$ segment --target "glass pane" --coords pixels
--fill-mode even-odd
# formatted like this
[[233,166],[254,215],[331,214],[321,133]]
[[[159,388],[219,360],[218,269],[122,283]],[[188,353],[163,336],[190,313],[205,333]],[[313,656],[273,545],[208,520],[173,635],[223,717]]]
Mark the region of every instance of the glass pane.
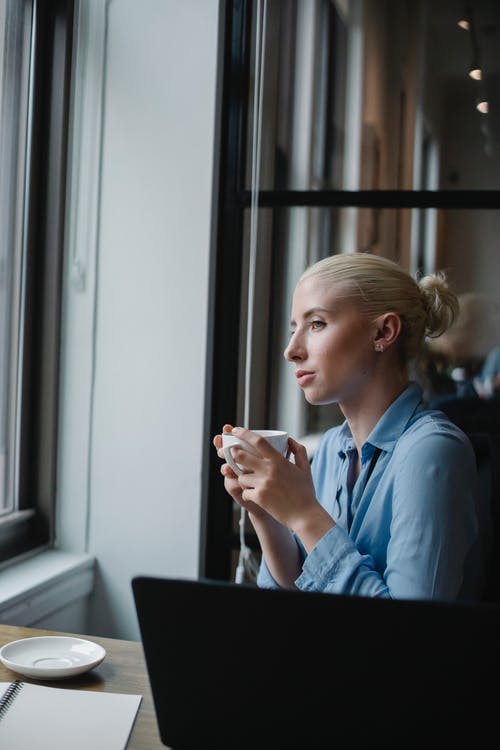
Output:
[[[312,0],[306,3],[277,0],[265,4],[265,17],[257,15],[257,3],[254,17],[248,126],[246,186],[259,185],[261,189],[500,189],[500,3],[496,0],[478,0],[470,5],[467,30],[458,25],[464,14],[463,0]],[[480,68],[481,81],[470,77],[469,70]],[[264,55],[259,55],[259,31],[263,34]],[[489,103],[486,114],[475,107],[482,101]]]
[[23,223],[24,212],[25,166],[27,143],[27,122],[29,87],[31,20],[31,4],[14,0],[0,0],[0,164],[0,225],[2,229],[0,236],[0,513],[15,509],[15,493],[14,478],[16,410],[20,352],[18,345],[18,339],[21,310]]

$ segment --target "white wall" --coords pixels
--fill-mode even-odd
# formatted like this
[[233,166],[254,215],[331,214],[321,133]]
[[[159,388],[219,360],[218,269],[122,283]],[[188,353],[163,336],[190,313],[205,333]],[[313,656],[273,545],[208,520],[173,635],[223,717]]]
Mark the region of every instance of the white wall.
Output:
[[136,574],[196,577],[198,572],[202,445],[209,436],[203,435],[205,360],[218,17],[218,0],[110,0],[83,0],[79,8],[77,51],[77,91],[74,104],[73,151],[64,318],[58,509],[58,546],[63,549],[88,552],[97,558],[96,588],[85,627],[88,633],[138,640],[139,636],[130,584]]

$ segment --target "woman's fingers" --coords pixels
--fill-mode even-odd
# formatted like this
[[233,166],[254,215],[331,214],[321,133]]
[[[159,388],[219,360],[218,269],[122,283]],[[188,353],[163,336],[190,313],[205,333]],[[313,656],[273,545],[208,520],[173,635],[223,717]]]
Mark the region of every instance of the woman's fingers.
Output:
[[234,478],[237,482],[238,478],[238,477],[232,469],[230,465],[226,463],[222,464],[222,465],[220,469],[221,474],[226,478]]
[[224,459],[224,453],[222,447],[223,440],[222,439],[222,435],[223,434],[230,433],[232,432],[233,426],[230,424],[224,424],[222,429],[222,433],[214,436],[213,441],[213,446],[217,449],[218,457]]
[[294,456],[295,464],[300,468],[304,468],[310,464],[309,458],[305,446],[299,443],[292,438],[289,438],[289,447],[290,451]]
[[[256,454],[251,453],[242,446],[237,445],[231,446],[231,452],[235,461],[243,466],[249,471],[255,471],[260,465],[260,461],[267,458],[270,459],[276,458],[277,451],[268,441],[265,437],[243,428],[235,428],[233,434],[250,445],[255,450]],[[306,448],[295,440],[289,436],[287,454],[283,457],[288,461],[293,454],[295,464],[300,468],[310,468],[310,463]]]
[[234,427],[231,433],[236,437],[244,441],[253,447],[260,455],[265,455],[273,452],[274,450],[265,437],[243,427]]

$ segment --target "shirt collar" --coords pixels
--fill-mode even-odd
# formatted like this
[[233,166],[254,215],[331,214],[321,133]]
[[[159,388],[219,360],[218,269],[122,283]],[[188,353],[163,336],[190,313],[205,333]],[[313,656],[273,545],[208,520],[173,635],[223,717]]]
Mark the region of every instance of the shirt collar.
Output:
[[[422,403],[422,388],[416,383],[412,382],[389,407],[379,420],[367,438],[362,448],[362,457],[365,458],[365,445],[370,456],[373,452],[373,448],[377,447],[385,451],[391,451],[417,409]],[[352,433],[346,420],[340,428],[340,446],[339,455],[346,455],[348,451],[354,448]]]

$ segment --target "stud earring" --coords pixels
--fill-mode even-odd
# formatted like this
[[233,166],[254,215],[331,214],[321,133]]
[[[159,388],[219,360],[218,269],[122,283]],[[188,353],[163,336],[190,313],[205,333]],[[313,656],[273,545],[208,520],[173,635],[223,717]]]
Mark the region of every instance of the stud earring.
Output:
[[379,342],[378,341],[375,345],[375,351],[379,352],[383,352],[384,350],[383,344]]

